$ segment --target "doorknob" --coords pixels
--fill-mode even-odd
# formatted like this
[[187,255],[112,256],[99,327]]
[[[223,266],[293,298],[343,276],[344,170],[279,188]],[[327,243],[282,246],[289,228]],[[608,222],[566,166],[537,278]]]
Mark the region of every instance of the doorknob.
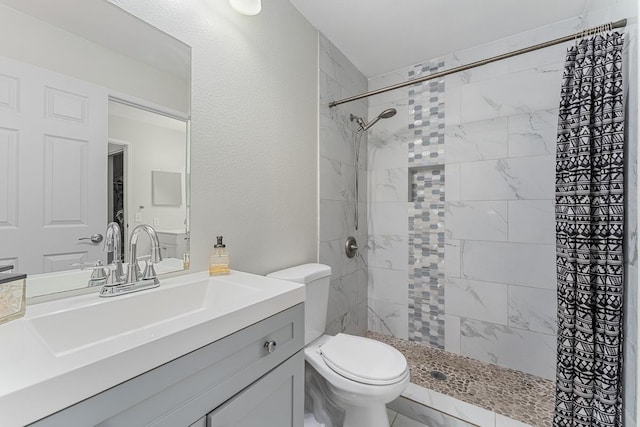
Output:
[[103,241],[103,235],[99,233],[95,233],[88,237],[79,238],[78,240],[90,240],[92,243],[97,244]]

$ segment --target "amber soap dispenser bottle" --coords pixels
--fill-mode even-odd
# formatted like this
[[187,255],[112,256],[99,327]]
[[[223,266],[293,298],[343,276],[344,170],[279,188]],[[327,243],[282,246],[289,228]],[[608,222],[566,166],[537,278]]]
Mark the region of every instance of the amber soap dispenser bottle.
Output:
[[213,276],[229,274],[229,258],[226,247],[223,243],[223,236],[216,236],[217,242],[214,246],[213,250],[210,257],[209,271],[209,275]]

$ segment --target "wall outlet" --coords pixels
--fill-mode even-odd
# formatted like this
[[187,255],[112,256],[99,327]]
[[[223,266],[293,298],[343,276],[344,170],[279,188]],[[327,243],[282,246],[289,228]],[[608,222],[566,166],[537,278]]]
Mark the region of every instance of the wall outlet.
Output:
[[153,226],[156,227],[160,225],[160,221],[159,218],[153,218]]
[[141,223],[143,219],[142,214],[143,213],[136,213],[135,216],[135,222],[137,223]]

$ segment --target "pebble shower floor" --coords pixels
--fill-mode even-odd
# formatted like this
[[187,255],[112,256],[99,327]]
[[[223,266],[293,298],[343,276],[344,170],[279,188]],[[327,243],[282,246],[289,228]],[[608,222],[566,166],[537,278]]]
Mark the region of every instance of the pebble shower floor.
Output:
[[[422,387],[430,389],[536,427],[549,427],[552,423],[554,406],[555,388],[553,381],[515,370],[481,362],[473,359],[430,347],[426,345],[398,339],[390,336],[369,332],[367,336],[395,347],[406,357],[411,373],[411,382]],[[440,375],[433,373],[434,371],[445,375],[447,379],[439,379]]]

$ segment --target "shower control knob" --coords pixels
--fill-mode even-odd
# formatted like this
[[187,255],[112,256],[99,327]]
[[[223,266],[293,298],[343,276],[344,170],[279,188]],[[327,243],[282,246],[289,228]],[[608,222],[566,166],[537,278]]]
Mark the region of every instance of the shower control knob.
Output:
[[267,351],[267,353],[271,353],[276,350],[275,349],[277,344],[275,341],[271,340],[264,343],[264,347]]
[[345,254],[346,254],[348,258],[353,258],[356,254],[358,250],[358,247],[356,239],[352,236],[350,236],[346,239],[345,244]]

